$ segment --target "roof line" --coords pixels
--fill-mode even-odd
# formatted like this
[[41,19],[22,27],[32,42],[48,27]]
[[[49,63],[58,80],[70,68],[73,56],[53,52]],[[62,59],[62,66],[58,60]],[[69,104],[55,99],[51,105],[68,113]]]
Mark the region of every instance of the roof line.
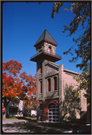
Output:
[[44,40],[45,38],[46,32],[46,28],[44,34]]
[[80,73],[69,70],[65,69],[62,69],[66,72],[69,72],[75,74],[80,74]]
[[51,43],[52,44],[56,46],[59,45],[57,43],[48,31],[45,29],[43,33],[41,35],[37,41],[34,46],[38,45],[38,44],[42,42],[40,41],[44,41],[44,40]]

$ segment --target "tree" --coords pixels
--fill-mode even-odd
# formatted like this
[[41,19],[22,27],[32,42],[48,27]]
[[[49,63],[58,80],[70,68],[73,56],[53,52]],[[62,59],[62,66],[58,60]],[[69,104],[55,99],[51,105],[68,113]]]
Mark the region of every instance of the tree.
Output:
[[85,70],[83,70],[82,74],[79,75],[79,77],[75,77],[76,80],[79,84],[78,89],[77,87],[78,91],[85,90],[84,97],[88,98],[87,99],[87,121],[90,121],[90,116],[91,118],[90,114],[91,116],[90,111],[91,113],[90,105],[91,99],[90,95],[91,91],[90,82],[90,75],[88,69],[87,67]]
[[[74,46],[69,49],[68,51],[64,52],[64,54],[66,54],[70,53],[72,55],[74,54],[70,52],[76,44],[77,45],[77,49],[75,49],[76,57],[73,57],[71,61],[70,59],[70,62],[76,61],[79,57],[80,58],[82,59],[81,63],[76,65],[77,67],[81,67],[79,68],[85,70],[88,64],[90,68],[90,53],[91,39],[90,34],[91,36],[90,25],[90,20],[91,22],[90,15],[90,2],[73,2],[73,4],[71,6],[70,11],[75,14],[75,16],[73,20],[71,20],[70,24],[68,26],[64,26],[64,30],[63,32],[69,31],[69,35],[67,36],[70,36],[76,32],[80,23],[81,23],[84,30],[84,33],[81,35],[76,39],[73,38],[74,43],[75,42]],[[54,4],[52,14],[52,19],[54,16],[55,12],[58,13],[59,11],[59,9],[62,5],[63,7],[63,2],[54,2]],[[87,26],[83,25],[85,24],[85,21],[87,21]],[[66,11],[69,11],[69,9],[65,8]]]
[[[35,102],[36,102],[36,101],[36,97],[34,97],[36,94],[36,81],[35,77],[32,77],[32,75],[27,76],[25,72],[21,73],[20,72],[20,71],[22,67],[21,63],[17,62],[19,61],[10,60],[10,61],[3,63],[3,69],[2,84],[2,99],[5,107],[7,107],[7,106],[11,100],[14,103],[18,104],[21,101],[19,100],[23,100],[27,102],[30,102],[31,99],[33,99],[33,103]],[[28,108],[30,107],[28,103],[26,106]],[[36,103],[34,104],[36,107]],[[29,95],[31,96],[28,96]]]
[[[78,30],[79,24],[81,24],[84,31],[83,33],[79,35],[79,37],[75,39],[76,38],[73,38],[74,44],[69,50],[63,53],[64,54],[68,54],[69,52],[72,56],[72,60],[68,60],[71,62],[75,62],[79,59],[77,58],[81,58],[81,63],[77,64],[76,67],[79,67],[81,71],[82,69],[82,75],[81,73],[80,77],[81,82],[79,90],[84,89],[86,90],[86,94],[83,96],[87,97],[87,101],[90,109],[90,90],[91,92],[90,84],[91,86],[90,79],[91,70],[90,65],[90,60],[91,52],[90,54],[91,46],[90,48],[91,44],[91,33],[90,24],[91,20],[90,11],[91,7],[89,6],[91,6],[91,2],[87,1],[89,2],[72,2],[71,8],[69,9],[65,8],[64,10],[68,12],[69,11],[71,11],[74,15],[75,13],[75,17],[73,18],[68,26],[64,26],[64,30],[63,33],[66,33],[64,32],[69,31],[69,35],[67,36],[71,36],[72,35]],[[50,17],[54,18],[54,14],[59,12],[60,7],[63,6],[64,2],[54,2],[52,13],[52,16]],[[72,54],[72,51],[74,49],[76,55],[75,57],[73,52]],[[87,25],[85,27],[85,21]],[[91,118],[86,119],[89,121],[90,119]],[[89,112],[90,114],[90,111],[87,111],[87,113]],[[76,47],[74,46],[76,45]],[[75,50],[74,48],[75,47]]]
[[75,120],[77,116],[78,117],[80,114],[81,109],[80,102],[80,92],[73,87],[75,86],[70,85],[69,87],[67,83],[65,86],[65,97],[64,101],[59,104],[62,104],[62,110],[63,114],[61,120]]
[[24,72],[20,74],[20,78],[23,79],[21,80],[26,82],[27,91],[26,96],[25,98],[28,100],[25,100],[24,104],[27,109],[31,107],[31,106],[35,106],[36,108],[36,74],[33,78],[32,75],[27,75],[26,72]]

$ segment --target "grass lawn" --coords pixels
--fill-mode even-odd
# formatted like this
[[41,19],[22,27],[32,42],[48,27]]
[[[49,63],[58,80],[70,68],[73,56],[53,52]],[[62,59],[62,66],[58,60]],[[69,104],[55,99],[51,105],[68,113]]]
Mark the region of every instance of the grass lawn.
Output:
[[18,119],[15,117],[11,117],[7,118],[2,120],[5,120],[14,119]]
[[30,117],[27,116],[23,117],[15,117],[3,118],[3,120],[7,120],[8,118],[8,120],[11,119],[23,119],[32,120],[36,120],[38,118],[34,117]]
[[21,128],[24,129],[31,130],[31,132],[36,133],[61,133],[65,130],[56,131],[56,130],[44,128],[31,126],[25,126]]
[[85,124],[86,123],[80,122],[64,122],[62,123],[41,123],[39,124],[45,126],[50,127],[61,128],[62,129],[73,130]]
[[[78,122],[70,122],[56,123],[37,123],[36,121],[32,120],[33,121],[25,122],[24,124],[24,122],[20,124],[19,123],[15,123],[17,124],[22,127],[20,128],[23,129],[24,129],[32,131],[32,133],[61,133],[66,130],[73,130],[83,125],[80,121],[80,123]],[[54,129],[49,129],[45,127],[51,127]],[[54,130],[55,128],[59,129],[61,130]],[[37,127],[39,126],[44,126],[42,127]]]
[[[82,124],[80,121],[80,123],[76,122],[71,122],[57,123],[40,123],[34,122],[30,121],[32,122],[27,122],[22,125],[22,129],[25,129],[30,130],[34,133],[61,133],[66,130],[73,130],[83,125]],[[50,129],[46,128],[46,127],[54,127],[52,128],[54,129]],[[44,127],[37,127],[37,125],[40,126],[46,126]],[[61,129],[59,130],[53,130],[56,128]]]
[[29,119],[33,119],[34,120],[38,118],[36,117],[30,117],[26,116],[23,118]]

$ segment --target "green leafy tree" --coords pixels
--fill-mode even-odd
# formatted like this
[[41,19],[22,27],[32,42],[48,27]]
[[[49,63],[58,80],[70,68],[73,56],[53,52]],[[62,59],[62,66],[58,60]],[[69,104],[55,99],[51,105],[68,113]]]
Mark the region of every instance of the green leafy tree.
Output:
[[61,103],[59,104],[62,104],[62,110],[63,114],[61,120],[67,120],[72,121],[70,120],[75,120],[78,115],[80,115],[81,108],[80,101],[81,101],[80,98],[80,93],[76,88],[75,90],[74,86],[68,86],[68,84],[66,84],[65,87],[65,100]]
[[[78,30],[80,23],[83,29],[83,33],[78,36],[78,38],[73,38],[74,44],[71,48],[62,54],[69,54],[69,52],[72,56],[72,59],[68,61],[73,62],[75,62],[79,59],[77,58],[81,58],[81,62],[77,64],[76,63],[76,67],[79,67],[82,72],[82,73],[77,80],[77,82],[80,77],[80,85],[79,90],[84,89],[85,89],[86,93],[86,94],[83,95],[87,98],[87,116],[87,120],[90,121],[90,90],[91,92],[90,84],[91,86],[90,79],[90,70],[91,70],[90,66],[91,44],[91,31],[90,27],[91,19],[90,12],[91,6],[91,2],[87,1],[89,2],[72,2],[71,8],[69,9],[66,7],[64,10],[68,12],[70,11],[72,12],[70,13],[75,15],[73,19],[71,20],[69,25],[64,27],[63,33],[66,33],[64,32],[69,31],[69,35],[66,36],[70,36],[74,34],[77,30]],[[59,10],[62,5],[63,7],[64,2],[54,2],[52,13],[51,17],[54,18],[55,13],[59,13]],[[75,57],[73,52],[72,54],[72,51],[75,51],[76,56]],[[85,23],[86,21],[86,25],[85,27]]]
[[77,91],[83,90],[84,88],[85,92],[84,95],[87,99],[87,121],[90,121],[90,117],[91,113],[90,115],[91,109],[90,108],[90,104],[91,100],[90,102],[91,98],[90,95],[91,91],[90,84],[90,75],[88,69],[87,67],[85,70],[83,70],[82,74],[78,75],[80,76],[75,78],[78,83],[80,84],[77,89],[79,90]]
[[[70,11],[75,14],[75,17],[73,18],[68,26],[64,26],[64,30],[63,32],[69,31],[69,35],[67,36],[70,36],[74,34],[77,30],[80,23],[81,23],[84,31],[84,33],[80,35],[79,36],[77,39],[73,38],[74,44],[75,42],[74,46],[72,46],[68,51],[64,52],[64,54],[66,54],[70,53],[72,55],[74,54],[71,52],[73,48],[76,44],[78,46],[75,49],[76,56],[75,57],[73,56],[71,61],[70,59],[70,62],[76,61],[79,58],[81,58],[81,62],[82,63],[75,65],[81,69],[86,69],[89,64],[90,67],[90,52],[91,38],[90,23],[91,19],[90,21],[90,2],[73,2],[70,9],[65,8],[66,12],[67,11],[71,10]],[[59,11],[59,9],[62,5],[63,7],[63,2],[54,2],[52,14],[52,19],[54,16],[55,12],[58,13]],[[87,20],[87,24],[86,26],[84,25]]]

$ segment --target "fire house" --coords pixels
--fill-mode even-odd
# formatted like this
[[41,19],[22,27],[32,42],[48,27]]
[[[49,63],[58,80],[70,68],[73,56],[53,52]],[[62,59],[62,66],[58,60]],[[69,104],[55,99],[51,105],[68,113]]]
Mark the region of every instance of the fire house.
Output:
[[[40,37],[37,41],[34,46],[36,49],[36,55],[30,58],[32,59],[29,60],[36,62],[37,64],[37,107],[38,121],[53,122],[58,122],[62,120],[62,116],[64,116],[64,110],[62,104],[65,100],[65,93],[66,83],[68,86],[75,85],[76,85],[77,82],[76,81],[74,78],[74,76],[78,76],[79,73],[74,72],[66,69],[65,70],[62,63],[62,65],[58,65],[54,63],[57,61],[62,60],[61,56],[57,55],[56,52],[57,43],[49,33],[47,30],[44,30],[44,31]],[[87,105],[86,107],[87,101],[85,97],[84,99],[83,93],[83,91],[80,96],[81,101],[80,99],[81,114],[76,108],[76,118],[79,119],[84,115],[87,110]],[[69,116],[69,112],[66,116],[68,117]]]

